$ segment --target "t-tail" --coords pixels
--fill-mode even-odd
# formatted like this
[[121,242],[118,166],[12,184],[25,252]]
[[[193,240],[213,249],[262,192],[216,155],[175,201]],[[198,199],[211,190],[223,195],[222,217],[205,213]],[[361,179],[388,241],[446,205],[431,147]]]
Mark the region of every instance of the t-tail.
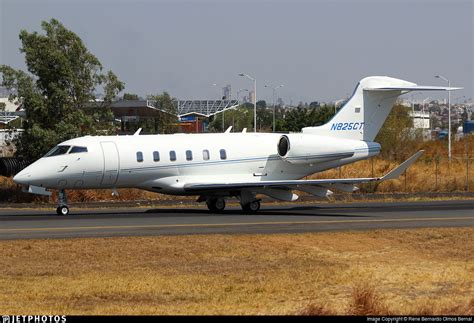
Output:
[[302,129],[303,133],[308,133],[341,138],[355,139],[367,141],[373,141],[389,114],[398,97],[403,94],[413,91],[448,91],[461,89],[463,88],[430,86],[418,86],[417,84],[403,80],[384,76],[371,76],[363,79],[359,82],[350,98],[332,119],[327,123],[321,126],[315,127],[307,127]]

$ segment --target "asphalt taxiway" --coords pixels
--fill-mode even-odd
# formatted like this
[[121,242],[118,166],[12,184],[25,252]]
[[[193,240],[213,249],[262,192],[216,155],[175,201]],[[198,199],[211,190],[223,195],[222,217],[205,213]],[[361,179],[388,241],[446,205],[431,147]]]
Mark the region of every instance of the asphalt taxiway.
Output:
[[41,238],[68,238],[130,236],[145,236],[187,234],[241,234],[258,233],[263,234],[332,231],[435,227],[474,227],[474,200],[462,201],[404,202],[378,203],[328,204],[316,205],[310,204],[272,205],[263,205],[261,211],[254,215],[241,214],[239,206],[229,207],[223,214],[212,214],[203,207],[179,208],[122,208],[84,209],[71,207],[71,214],[67,216],[57,216],[54,210],[38,209],[0,209],[0,239],[7,240]]

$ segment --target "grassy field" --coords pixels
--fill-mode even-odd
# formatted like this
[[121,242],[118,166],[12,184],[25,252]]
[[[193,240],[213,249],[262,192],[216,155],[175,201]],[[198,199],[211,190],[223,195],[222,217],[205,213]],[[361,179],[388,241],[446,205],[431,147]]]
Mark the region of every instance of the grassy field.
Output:
[[13,314],[287,314],[474,314],[474,228],[398,230],[380,230],[364,232],[264,235],[211,235],[51,240],[0,241],[0,313]]

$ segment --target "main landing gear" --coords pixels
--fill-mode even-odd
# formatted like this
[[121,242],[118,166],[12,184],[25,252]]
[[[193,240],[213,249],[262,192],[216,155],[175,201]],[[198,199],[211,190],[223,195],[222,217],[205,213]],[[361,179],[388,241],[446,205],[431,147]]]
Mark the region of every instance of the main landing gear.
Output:
[[241,205],[243,212],[249,214],[253,214],[257,213],[260,209],[260,201],[258,200],[254,200],[254,201],[244,204],[241,203]]
[[58,191],[58,208],[57,206],[56,212],[58,215],[62,215],[65,216],[69,214],[69,209],[67,205],[67,197],[66,193],[64,189],[62,189]]
[[241,206],[242,207],[242,211],[247,214],[253,214],[257,213],[260,209],[260,199],[257,199],[254,193],[251,192],[246,190],[242,190],[239,197]]
[[210,198],[206,200],[206,203],[208,208],[211,212],[220,213],[224,211],[226,204],[224,198]]
[[[240,197],[240,203],[243,213],[248,214],[253,214],[257,213],[260,209],[261,203],[260,205],[260,200],[255,198],[255,196],[251,195],[249,196],[244,196],[244,198]],[[225,199],[221,197],[209,197],[205,201],[210,212],[216,213],[222,213],[226,206]],[[197,201],[203,201],[205,197],[200,197]]]

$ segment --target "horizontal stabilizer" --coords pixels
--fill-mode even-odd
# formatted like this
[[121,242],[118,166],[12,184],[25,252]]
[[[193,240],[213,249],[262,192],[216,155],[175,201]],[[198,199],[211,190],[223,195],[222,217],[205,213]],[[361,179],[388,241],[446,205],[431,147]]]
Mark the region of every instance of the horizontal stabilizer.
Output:
[[420,150],[412,156],[397,167],[381,178],[380,180],[384,180],[395,179],[399,177],[402,173],[406,171],[406,169],[412,165],[423,153],[425,151],[421,150]]
[[374,87],[364,88],[364,90],[371,91],[452,91],[464,89],[461,87],[451,87],[429,86],[421,86],[417,85],[409,86],[411,85],[407,86],[388,86]]

